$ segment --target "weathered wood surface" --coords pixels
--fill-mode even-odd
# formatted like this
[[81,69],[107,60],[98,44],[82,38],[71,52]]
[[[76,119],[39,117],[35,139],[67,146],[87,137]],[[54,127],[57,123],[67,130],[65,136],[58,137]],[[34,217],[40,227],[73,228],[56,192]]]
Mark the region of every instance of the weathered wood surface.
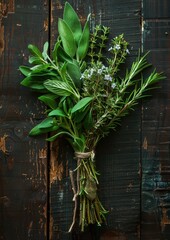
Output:
[[0,239],[8,240],[13,239],[18,239],[22,240],[29,239],[40,239],[42,240],[47,238],[47,169],[46,144],[41,140],[28,138],[29,131],[35,122],[41,118],[43,109],[37,101],[34,95],[24,88],[19,85],[22,77],[18,70],[19,65],[27,63],[28,57],[27,44],[32,43],[41,46],[43,42],[47,39],[48,33],[47,29],[48,17],[48,7],[46,1],[36,1],[32,0],[26,1],[2,0],[0,3],[0,126],[0,218]]
[[169,95],[170,87],[169,81],[170,75],[170,30],[170,4],[169,0],[162,1],[144,0],[144,4],[143,13],[144,17],[143,22],[143,42],[145,51],[150,50],[150,59],[159,71],[164,71],[167,79],[160,84],[161,88],[155,91],[151,100],[143,105],[142,132],[143,149],[142,152],[142,196],[141,200],[142,204],[142,209],[141,239],[148,240],[152,239],[156,240],[165,239],[170,239],[170,170],[170,163],[169,154],[170,150],[169,146],[170,142],[170,127],[169,129],[170,115],[169,107],[170,99],[170,93]]
[[73,206],[71,186],[68,171],[76,166],[72,151],[67,143],[62,138],[49,147],[43,140],[30,138],[27,132],[43,117],[44,109],[37,100],[36,95],[19,85],[22,77],[17,69],[21,65],[27,63],[28,59],[27,44],[32,43],[42,48],[44,41],[49,40],[52,48],[57,36],[57,18],[62,16],[65,0],[58,1],[18,0],[0,0],[0,7],[0,137],[0,238],[5,240],[18,239],[43,240],[47,239],[54,240],[108,240],[112,239],[131,240],[151,240],[170,239],[170,210],[169,206],[170,198],[169,190],[170,186],[169,141],[169,99],[169,84],[170,70],[169,66],[170,40],[170,0],[143,0],[141,5],[141,0],[90,0],[86,1],[76,0],[69,1],[84,21],[89,12],[92,14],[91,27],[95,24],[103,24],[111,27],[111,37],[123,33],[130,44],[130,54],[129,59],[133,60],[141,46],[144,51],[151,50],[149,58],[158,69],[165,72],[167,79],[160,84],[161,88],[154,91],[153,96],[142,105],[122,122],[122,126],[116,132],[112,132],[106,139],[102,140],[96,150],[96,157],[97,167],[101,175],[99,194],[104,205],[109,211],[106,225],[101,228],[91,226],[83,234],[75,230],[72,235],[67,232],[71,223]]

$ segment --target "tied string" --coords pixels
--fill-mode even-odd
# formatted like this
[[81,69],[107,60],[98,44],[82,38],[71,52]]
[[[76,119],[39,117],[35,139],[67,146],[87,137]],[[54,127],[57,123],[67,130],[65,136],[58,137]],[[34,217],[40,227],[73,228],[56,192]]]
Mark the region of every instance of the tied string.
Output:
[[75,183],[74,181],[73,170],[70,170],[69,175],[70,173],[70,178],[73,192],[74,196],[73,195],[73,200],[75,204],[74,206],[73,219],[72,223],[69,229],[69,232],[71,232],[75,224],[76,220],[76,215],[77,211],[78,203],[77,199],[80,191],[80,183],[79,185],[80,177],[80,173],[79,169],[81,161],[81,160],[91,158],[89,159],[93,161],[94,157],[95,156],[94,151],[89,151],[91,152],[75,152],[75,156],[77,160],[77,190],[76,189]]
[[79,160],[84,159],[91,158],[92,161],[94,158],[94,154],[95,156],[94,151],[89,151],[91,152],[75,152],[75,157]]

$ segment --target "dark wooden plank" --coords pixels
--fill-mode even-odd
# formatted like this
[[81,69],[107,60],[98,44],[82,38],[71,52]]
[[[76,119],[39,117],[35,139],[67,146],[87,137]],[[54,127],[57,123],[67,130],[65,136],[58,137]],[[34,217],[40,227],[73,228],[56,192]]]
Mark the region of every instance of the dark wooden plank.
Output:
[[143,15],[145,19],[155,19],[153,18],[162,19],[166,19],[170,17],[170,10],[169,12],[170,6],[170,1],[168,0],[143,0]]
[[47,162],[46,164],[47,157],[46,144],[41,140],[28,137],[29,131],[38,118],[39,120],[43,113],[43,109],[37,101],[35,96],[27,89],[19,85],[22,77],[18,70],[19,66],[27,63],[28,57],[27,44],[32,43],[41,46],[46,39],[48,33],[47,29],[48,15],[47,17],[48,8],[47,1],[38,1],[2,0],[0,4],[0,97],[0,122],[1,126],[0,131],[0,239],[47,239]]
[[[139,239],[140,225],[140,178],[139,174],[140,152],[140,111],[137,111],[123,121],[122,127],[116,133],[112,132],[106,139],[101,142],[96,150],[96,160],[99,171],[101,173],[99,194],[105,207],[109,210],[107,221],[107,225],[100,228],[90,228],[83,234],[74,232],[71,237],[67,232],[72,220],[71,216],[73,207],[72,200],[73,196],[71,190],[70,181],[67,173],[68,169],[73,168],[74,162],[72,159],[73,154],[68,145],[64,142],[59,141],[53,149],[56,153],[52,153],[51,164],[54,167],[56,176],[52,174],[50,195],[51,207],[50,213],[51,213],[50,231],[51,239],[60,239],[64,240],[73,239],[97,239],[101,239],[105,240],[110,239],[128,239],[135,240]],[[102,24],[111,27],[111,37],[119,34],[124,33],[126,38],[130,43],[131,61],[137,53],[140,46],[140,11],[141,6],[139,0],[134,0],[94,1],[90,0],[86,1],[69,1],[76,10],[83,20],[90,11],[92,14],[91,27],[95,24]],[[66,1],[52,1],[51,36],[53,47],[57,34],[57,21],[58,17],[62,16],[64,3]]]
[[[170,79],[169,56],[170,49],[169,40],[169,25],[170,21],[169,17],[166,21],[163,19],[170,16],[167,14],[169,3],[165,0],[159,10],[157,5],[152,6],[153,11],[151,11],[149,16],[149,11],[144,14],[146,18],[156,18],[151,20],[144,19],[144,50],[151,50],[150,57],[151,62],[156,66],[159,71],[164,71],[167,79],[160,83],[161,88],[156,90],[153,94],[152,98],[146,103],[143,108],[142,131],[143,144],[142,157],[142,224],[141,239],[151,240],[152,239],[158,240],[159,239],[170,239],[170,217],[169,213],[170,191],[170,182],[169,171],[170,167],[169,156],[170,131],[169,124],[170,115],[169,111],[170,105],[170,97],[169,90],[170,92],[169,77]],[[146,5],[154,1],[144,1]],[[155,1],[155,3],[161,3],[163,1]]]

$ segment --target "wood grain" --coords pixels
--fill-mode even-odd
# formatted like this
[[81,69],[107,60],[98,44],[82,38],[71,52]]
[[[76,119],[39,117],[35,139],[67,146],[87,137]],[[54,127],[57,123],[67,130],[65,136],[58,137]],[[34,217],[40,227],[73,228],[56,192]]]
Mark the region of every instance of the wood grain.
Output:
[[170,239],[170,216],[169,214],[170,210],[169,206],[170,194],[170,182],[169,171],[170,167],[169,158],[169,154],[170,150],[169,145],[170,140],[169,123],[170,116],[169,109],[170,96],[169,91],[170,87],[169,82],[170,74],[169,67],[170,51],[169,36],[170,24],[169,1],[164,1],[164,4],[160,1],[145,0],[144,3],[144,7],[143,11],[144,15],[143,24],[143,42],[144,50],[146,51],[150,50],[150,59],[158,71],[164,71],[166,79],[158,85],[161,87],[154,92],[152,97],[143,107],[142,132],[143,143],[142,158],[142,199],[141,197],[142,206],[141,239],[151,240],[152,239],[158,240],[159,239]]
[[6,1],[2,0],[0,4],[0,122],[1,126],[0,129],[0,239],[47,239],[47,150],[45,142],[39,139],[33,139],[28,136],[30,130],[36,122],[42,118],[44,110],[40,104],[35,100],[36,96],[27,89],[19,85],[23,77],[18,70],[19,66],[28,63],[28,57],[27,44],[32,43],[42,47],[42,43],[47,39],[48,31],[44,29],[44,22],[48,17],[48,6],[45,6],[45,1]]

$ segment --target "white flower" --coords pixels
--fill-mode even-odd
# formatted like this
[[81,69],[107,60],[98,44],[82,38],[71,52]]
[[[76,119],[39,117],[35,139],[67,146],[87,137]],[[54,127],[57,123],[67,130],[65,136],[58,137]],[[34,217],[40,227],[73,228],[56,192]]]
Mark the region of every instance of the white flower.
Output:
[[114,48],[114,49],[118,50],[122,47],[118,44],[116,44]]
[[107,50],[109,51],[113,50],[113,47],[111,47]]
[[108,74],[104,76],[104,79],[108,81],[112,81],[112,77]]
[[102,73],[102,69],[98,69],[97,73],[101,75]]
[[80,78],[80,79],[84,79],[85,77],[83,73]]
[[111,89],[112,87],[114,89],[116,86],[115,82],[114,84],[113,82],[111,85]]
[[130,53],[129,49],[126,49],[126,53],[129,54],[130,54]]

